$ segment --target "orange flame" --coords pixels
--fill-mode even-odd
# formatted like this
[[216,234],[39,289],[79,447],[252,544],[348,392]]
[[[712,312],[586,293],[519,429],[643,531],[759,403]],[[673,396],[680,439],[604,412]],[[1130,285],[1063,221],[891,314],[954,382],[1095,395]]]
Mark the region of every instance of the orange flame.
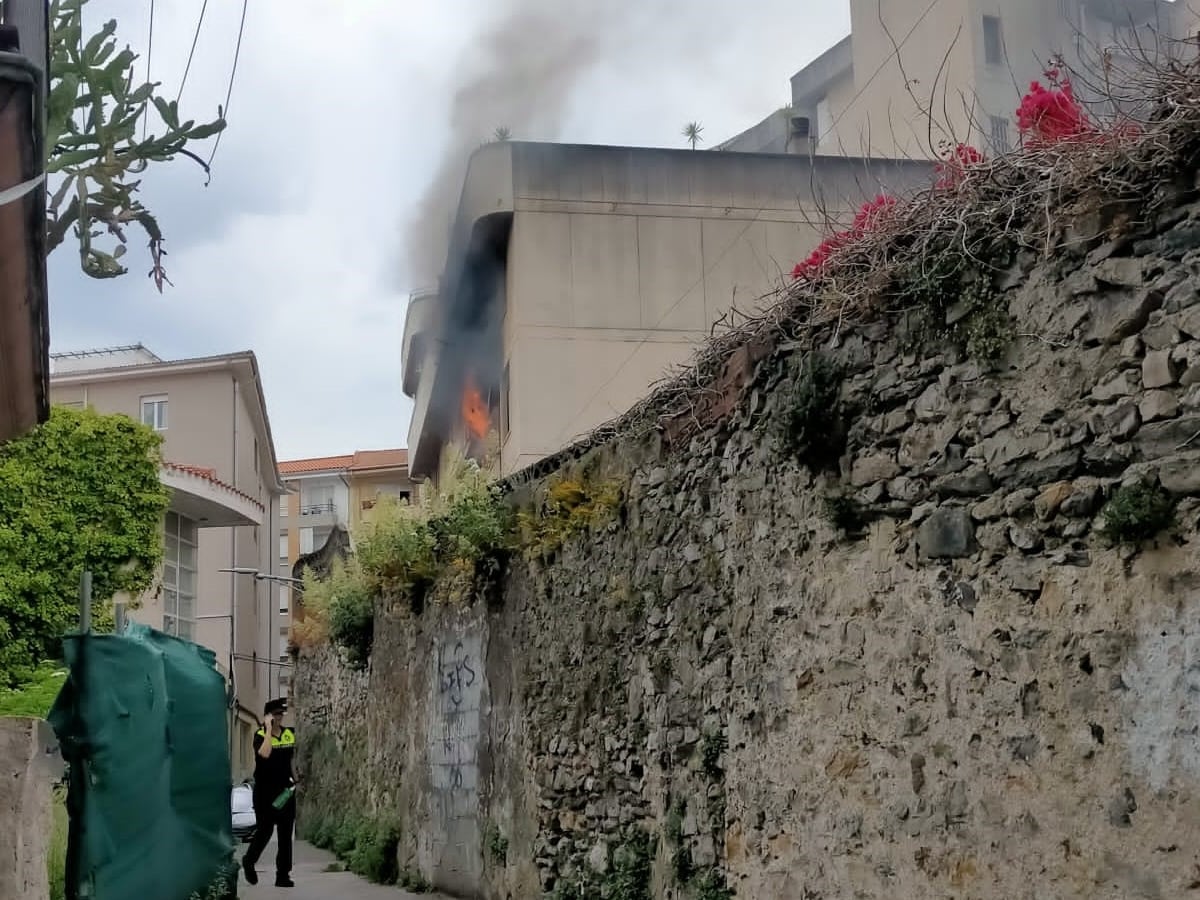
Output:
[[468,375],[465,382],[462,398],[462,416],[470,435],[477,440],[485,439],[490,430],[490,418],[487,404],[477,387],[473,376]]

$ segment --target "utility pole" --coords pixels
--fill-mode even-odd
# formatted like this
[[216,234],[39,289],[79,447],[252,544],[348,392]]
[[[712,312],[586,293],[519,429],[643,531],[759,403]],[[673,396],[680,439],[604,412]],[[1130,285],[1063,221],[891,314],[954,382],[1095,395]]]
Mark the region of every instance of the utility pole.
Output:
[[49,413],[49,330],[46,278],[45,107],[49,77],[49,17],[47,0],[3,0],[0,24],[0,442],[23,433],[46,419]]

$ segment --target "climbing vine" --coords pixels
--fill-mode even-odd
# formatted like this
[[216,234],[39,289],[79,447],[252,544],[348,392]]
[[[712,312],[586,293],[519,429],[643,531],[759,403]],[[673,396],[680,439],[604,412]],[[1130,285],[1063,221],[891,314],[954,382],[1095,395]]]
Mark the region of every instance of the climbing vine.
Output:
[[54,408],[48,421],[25,436],[0,446],[0,685],[26,681],[40,661],[59,655],[59,639],[77,618],[79,577],[85,569],[92,572],[96,614],[102,618],[106,603],[119,591],[137,596],[151,585],[162,555],[162,518],[168,506],[168,492],[159,482],[160,438],[154,431],[124,416]]

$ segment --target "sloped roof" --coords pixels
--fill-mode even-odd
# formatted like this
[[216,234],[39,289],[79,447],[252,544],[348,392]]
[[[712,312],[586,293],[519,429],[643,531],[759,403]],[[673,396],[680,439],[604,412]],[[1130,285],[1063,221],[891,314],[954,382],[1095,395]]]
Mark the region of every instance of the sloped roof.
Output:
[[280,473],[285,477],[323,473],[352,472],[362,472],[376,470],[406,468],[408,463],[408,452],[406,448],[377,450],[361,450],[350,454],[283,461],[279,464]]

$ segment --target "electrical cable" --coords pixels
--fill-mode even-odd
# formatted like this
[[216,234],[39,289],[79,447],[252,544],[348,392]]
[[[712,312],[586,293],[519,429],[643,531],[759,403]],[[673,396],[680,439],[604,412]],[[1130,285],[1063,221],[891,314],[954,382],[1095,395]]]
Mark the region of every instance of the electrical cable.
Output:
[[208,0],[204,0],[195,29],[191,46],[185,67],[178,90],[176,98],[176,104],[180,100],[189,75],[197,46],[200,33],[204,20],[208,4]]
[[[227,123],[230,102],[236,77],[247,15],[249,0],[243,0],[243,4],[232,68],[225,101],[220,113]],[[223,129],[217,134],[217,138],[207,164],[210,168],[221,142],[225,129]]]
[[[145,79],[148,84],[151,80],[151,73],[155,11],[155,0],[150,0],[149,5],[149,28],[146,59],[146,74]],[[144,144],[147,137],[148,129],[148,117],[143,111],[143,129],[142,140]]]

